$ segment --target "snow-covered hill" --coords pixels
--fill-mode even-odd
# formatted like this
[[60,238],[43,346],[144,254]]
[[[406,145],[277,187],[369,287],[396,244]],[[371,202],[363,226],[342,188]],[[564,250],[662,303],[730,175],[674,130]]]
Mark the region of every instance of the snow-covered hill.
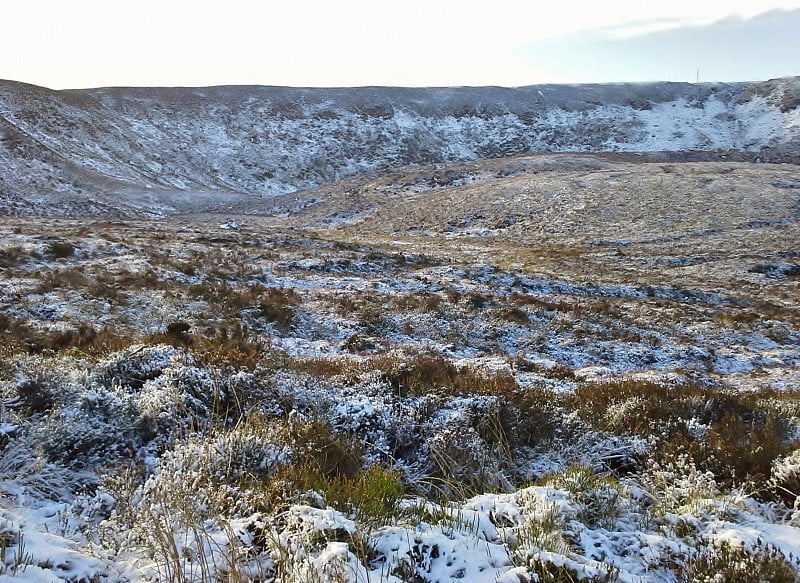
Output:
[[753,84],[644,84],[416,89],[392,88],[314,89],[264,87],[162,88],[116,88],[58,91],[12,82],[0,82],[0,204],[6,214],[80,214],[159,215],[176,210],[221,209],[254,196],[269,197],[323,184],[351,175],[375,172],[400,165],[479,159],[536,151],[638,151],[733,150],[751,152],[770,160],[790,160],[800,145],[800,77]]

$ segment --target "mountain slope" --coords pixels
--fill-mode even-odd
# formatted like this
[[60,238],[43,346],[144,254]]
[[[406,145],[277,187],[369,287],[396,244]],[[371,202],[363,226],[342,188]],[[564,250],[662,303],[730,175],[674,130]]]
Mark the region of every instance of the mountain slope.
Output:
[[11,82],[0,82],[0,202],[9,214],[35,214],[55,212],[70,214],[159,215],[173,211],[206,209],[317,186],[355,174],[376,172],[399,165],[481,159],[537,151],[629,151],[734,150],[761,153],[771,159],[789,159],[800,143],[800,77],[757,84],[651,84],[420,89],[387,88],[313,89],[263,87],[163,88],[159,89],[127,88],[57,91]]

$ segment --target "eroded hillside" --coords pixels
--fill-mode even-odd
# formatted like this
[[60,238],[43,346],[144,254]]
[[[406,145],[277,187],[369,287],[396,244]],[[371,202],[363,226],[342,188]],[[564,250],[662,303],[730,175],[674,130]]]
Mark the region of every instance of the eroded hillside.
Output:
[[219,209],[257,197],[280,195],[358,174],[373,173],[401,165],[481,159],[537,151],[642,151],[731,150],[751,152],[754,159],[786,160],[796,155],[799,131],[797,79],[785,79],[759,84],[663,84],[419,89],[382,88],[314,89],[239,87],[152,89],[121,88],[57,91],[10,82],[0,82],[0,199],[7,214],[158,216],[176,211]]

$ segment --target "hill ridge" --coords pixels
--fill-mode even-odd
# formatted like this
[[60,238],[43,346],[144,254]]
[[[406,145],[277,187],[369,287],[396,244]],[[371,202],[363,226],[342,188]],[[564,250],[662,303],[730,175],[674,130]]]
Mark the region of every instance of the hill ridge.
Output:
[[768,161],[795,161],[800,143],[800,77],[756,83],[668,83],[588,85],[536,85],[513,88],[491,87],[428,88],[378,87],[348,88],[301,88],[253,86],[224,86],[201,88],[107,88],[57,91],[10,81],[0,81],[0,201],[8,214],[107,214],[151,216],[255,197],[272,197],[319,186],[358,174],[374,175],[392,167],[484,159],[542,151],[558,152],[741,151],[756,153]]

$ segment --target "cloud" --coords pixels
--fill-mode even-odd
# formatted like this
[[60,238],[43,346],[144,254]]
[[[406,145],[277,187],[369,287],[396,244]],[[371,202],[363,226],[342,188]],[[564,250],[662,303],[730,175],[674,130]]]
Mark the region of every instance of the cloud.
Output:
[[531,44],[515,53],[534,70],[542,64],[562,70],[572,82],[677,80],[695,82],[698,70],[701,81],[748,81],[800,74],[800,9],[787,11],[779,10],[764,13],[749,19],[731,17],[703,26],[686,26],[663,20],[633,23]]
[[[266,2],[262,0],[140,0],[136,2],[29,0],[8,3],[0,20],[0,77],[42,84],[56,88],[107,85],[174,85],[249,84],[314,85],[427,85],[482,84],[522,85],[531,83],[662,79],[693,80],[698,67],[703,78],[759,78],[789,74],[791,57],[782,58],[778,53],[797,52],[794,30],[785,22],[800,10],[800,0],[672,0],[668,3],[615,0],[593,2],[562,0],[543,9],[542,3],[495,0],[489,6],[483,0],[415,0],[376,2],[369,0]],[[771,50],[755,46],[742,56],[739,50],[752,45],[738,40],[741,35],[760,36],[748,30],[769,18],[752,16],[777,7],[796,11],[779,13],[760,43]],[[725,64],[725,51],[710,46],[716,37],[736,58]],[[731,14],[742,18],[708,24]]]

